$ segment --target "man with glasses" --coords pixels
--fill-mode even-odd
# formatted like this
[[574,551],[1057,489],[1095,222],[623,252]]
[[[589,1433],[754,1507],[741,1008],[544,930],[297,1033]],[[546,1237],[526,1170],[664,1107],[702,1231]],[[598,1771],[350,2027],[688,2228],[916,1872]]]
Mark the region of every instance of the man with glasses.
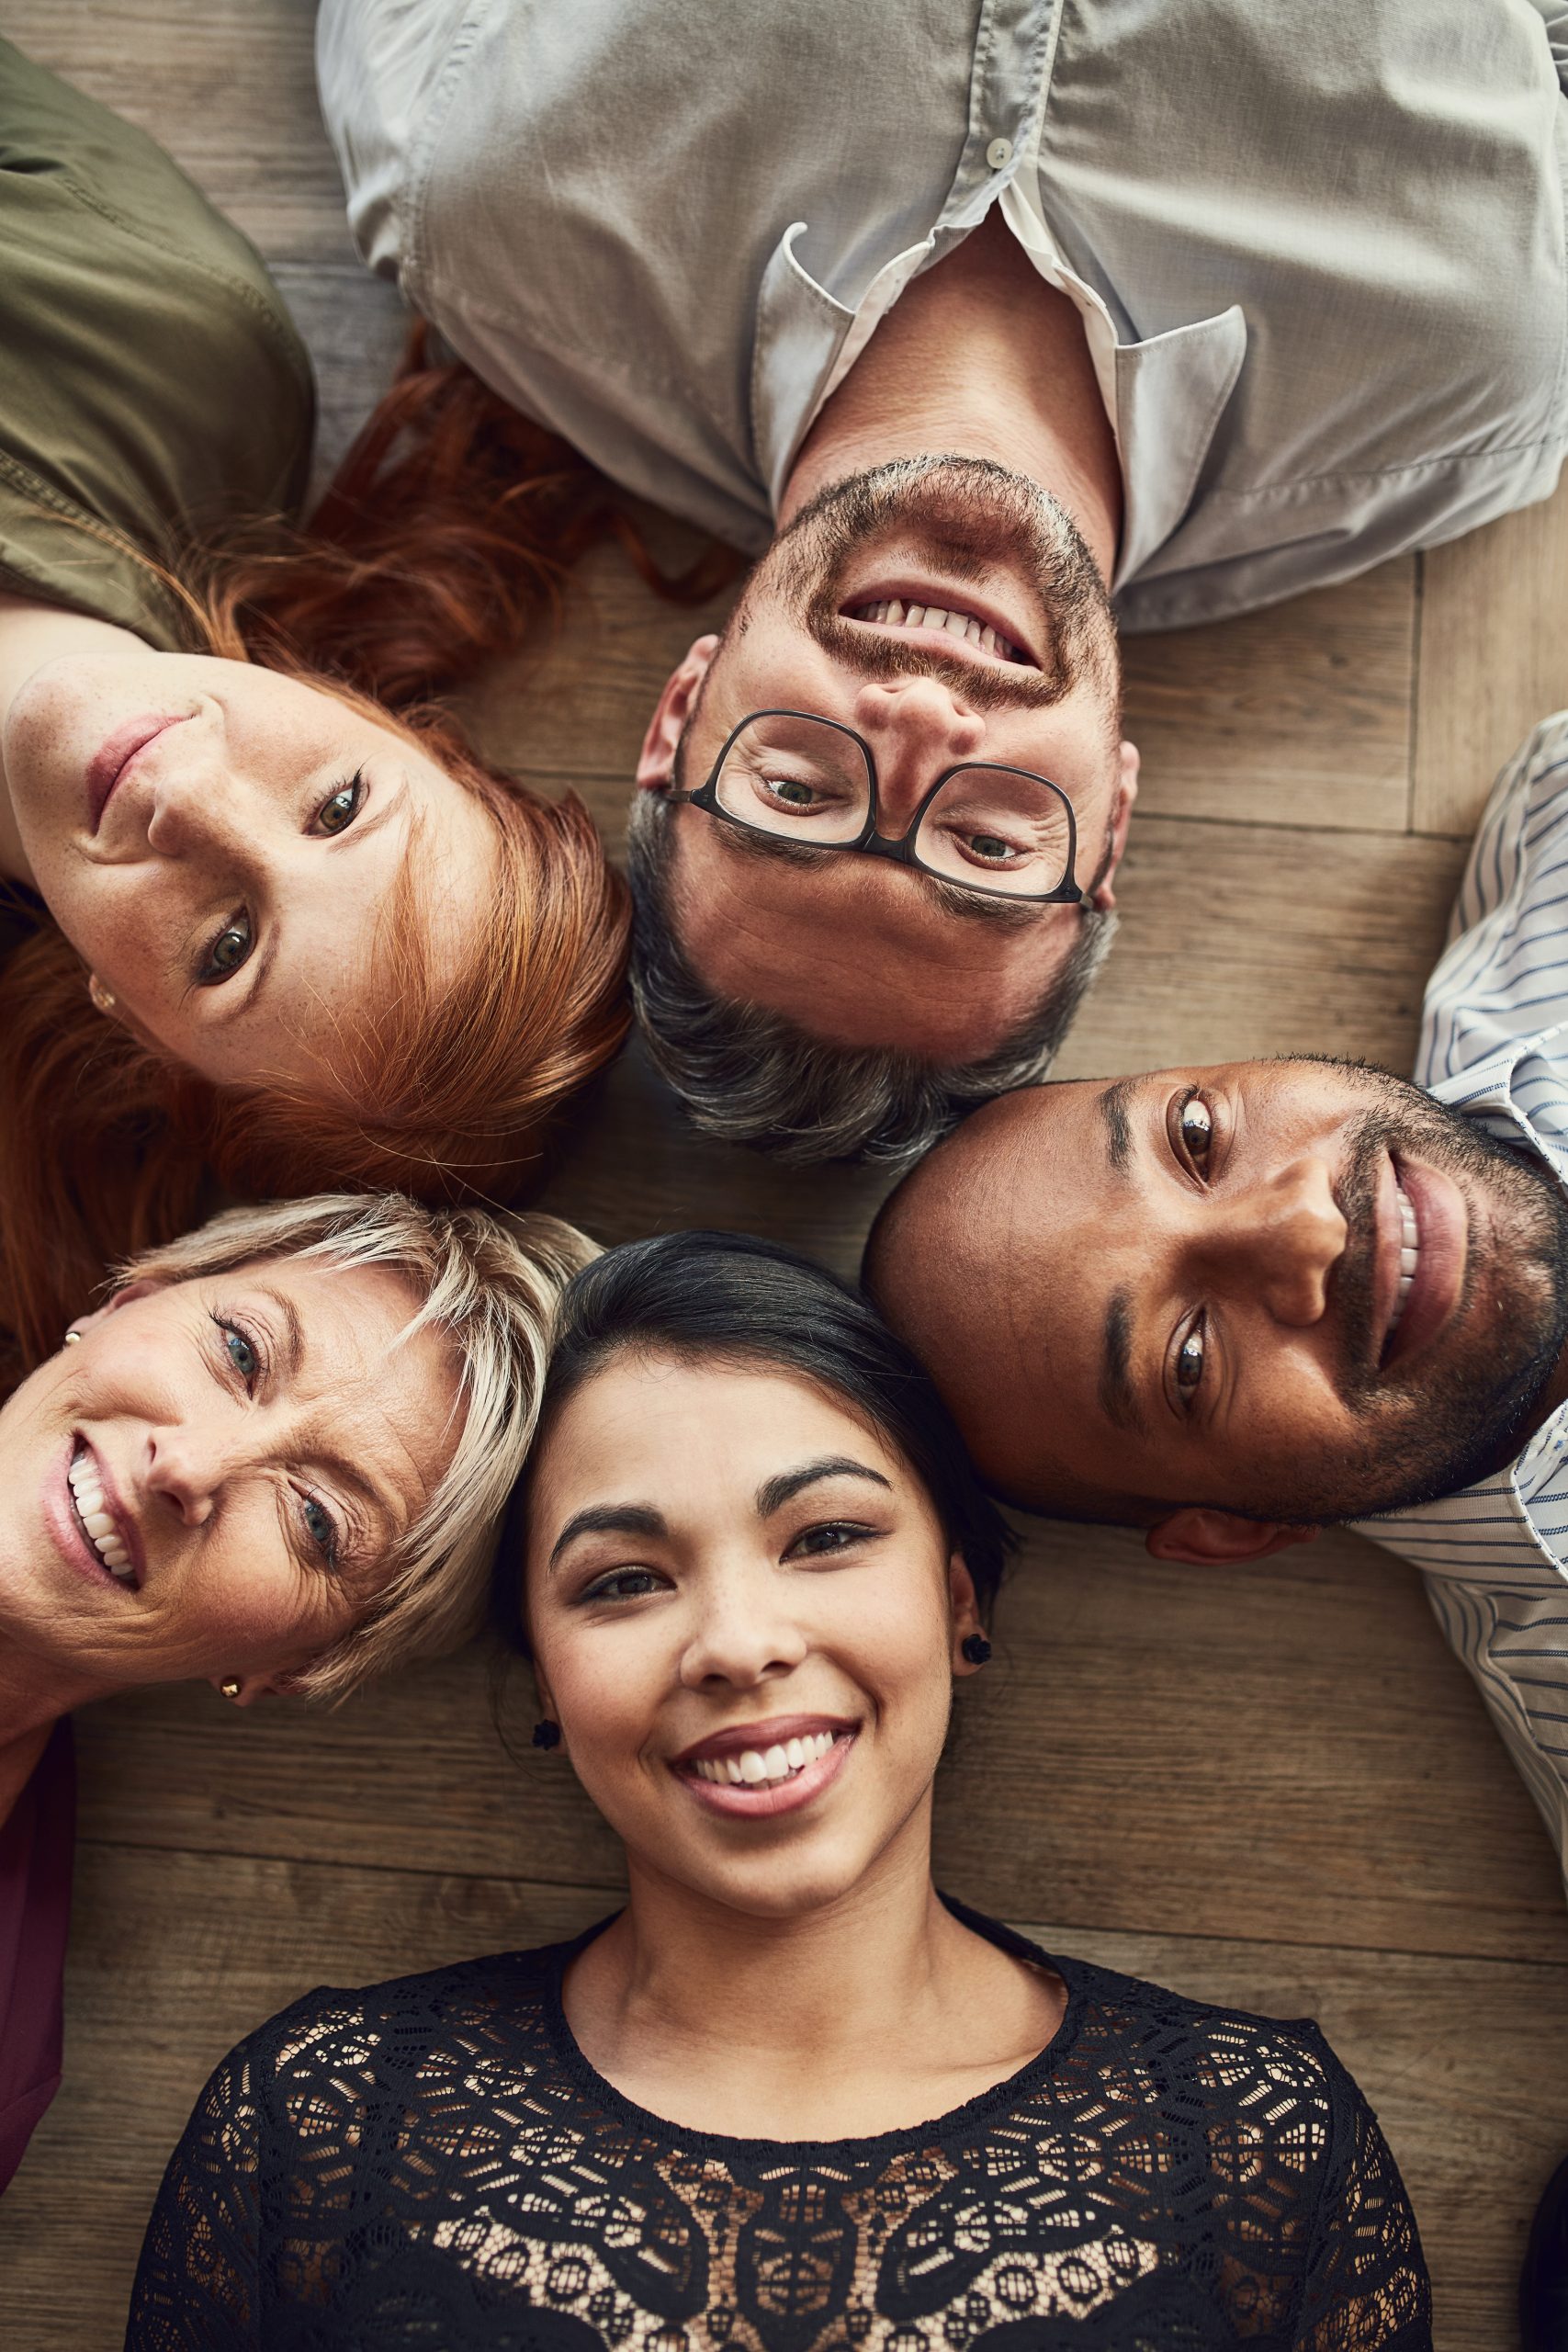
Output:
[[358,244],[495,390],[571,440],[616,481],[760,556],[723,638],[700,639],[667,684],[646,736],[631,831],[636,992],[653,1055],[705,1128],[804,1158],[919,1149],[975,1102],[1043,1073],[1106,944],[1138,763],[1120,734],[1117,630],[1204,621],[1335,580],[1548,493],[1564,452],[1565,284],[1557,11],[1529,0],[1322,0],[1309,19],[1286,1],[1107,0],[324,0],[318,51]]

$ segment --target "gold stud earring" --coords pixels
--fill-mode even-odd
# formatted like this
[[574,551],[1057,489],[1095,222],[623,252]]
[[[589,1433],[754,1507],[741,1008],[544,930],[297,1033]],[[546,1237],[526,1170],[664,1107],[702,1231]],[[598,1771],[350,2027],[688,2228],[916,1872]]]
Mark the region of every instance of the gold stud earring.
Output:
[[62,1344],[67,1346],[80,1343],[83,1336],[80,1330],[73,1328],[67,1330]]
[[103,1014],[109,1015],[116,1011],[117,999],[95,973],[89,976],[89,996],[95,1007]]
[[220,1686],[221,1695],[231,1702],[237,1702],[241,1695],[243,1686],[240,1679],[232,1677],[222,1681]]

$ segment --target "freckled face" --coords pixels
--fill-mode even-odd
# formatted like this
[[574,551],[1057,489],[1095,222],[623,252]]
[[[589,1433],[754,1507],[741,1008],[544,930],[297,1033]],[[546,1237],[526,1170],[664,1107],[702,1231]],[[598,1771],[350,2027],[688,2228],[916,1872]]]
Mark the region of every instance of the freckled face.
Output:
[[398,1343],[418,1303],[400,1278],[386,1271],[279,1258],[224,1275],[131,1291],[79,1326],[85,1336],[37,1370],[0,1411],[0,1480],[9,1499],[0,1536],[0,1630],[51,1684],[76,1696],[193,1677],[262,1676],[297,1670],[355,1625],[384,1580],[388,1555],[444,1473],[460,1428],[455,1368],[441,1340],[428,1329]]
[[321,1054],[333,1023],[351,1023],[370,993],[380,918],[405,865],[412,863],[437,965],[456,969],[491,890],[497,851],[491,820],[479,801],[399,736],[320,690],[243,662],[136,650],[89,658],[61,657],[37,670],[12,701],[0,746],[23,849],[51,913],[130,1023],[213,1081],[244,1083],[275,1072],[333,1085]]
[[526,1561],[526,1608],[541,1688],[583,1787],[626,1843],[632,1864],[753,1915],[781,1917],[814,1908],[849,1891],[904,1840],[929,1838],[930,1792],[947,1723],[959,1642],[976,1623],[961,1563],[954,1573],[931,1505],[906,1464],[836,1398],[791,1374],[625,1355],[584,1385],[549,1430],[533,1476]]

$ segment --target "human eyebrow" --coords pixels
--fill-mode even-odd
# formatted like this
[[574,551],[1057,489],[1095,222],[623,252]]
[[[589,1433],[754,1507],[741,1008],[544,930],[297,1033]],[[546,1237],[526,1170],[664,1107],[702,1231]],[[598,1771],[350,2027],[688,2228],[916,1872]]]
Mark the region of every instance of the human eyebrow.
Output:
[[1133,1144],[1129,1110],[1135,1097],[1137,1081],[1133,1077],[1124,1077],[1107,1085],[1099,1095],[1097,1104],[1107,1131],[1107,1155],[1110,1166],[1117,1175],[1125,1176],[1129,1170]]
[[[921,887],[929,901],[961,920],[976,922],[1011,932],[1031,928],[1041,913],[1049,910],[1036,902],[1023,902],[971,889],[913,865],[897,868]],[[842,852],[832,847],[797,842],[743,826],[725,824],[720,826],[720,838],[726,848],[739,856],[792,865],[798,870],[819,871]]]
[[1122,1430],[1146,1435],[1147,1423],[1134,1385],[1131,1368],[1132,1295],[1123,1287],[1113,1291],[1108,1305],[1103,1335],[1101,1369],[1099,1391],[1100,1405],[1110,1419]]
[[306,1361],[307,1348],[302,1321],[293,1301],[284,1293],[266,1283],[257,1283],[254,1287],[258,1295],[267,1300],[281,1322],[284,1339],[283,1360],[280,1369],[289,1382],[298,1382]]
[[758,1489],[755,1499],[758,1515],[765,1521],[810,1485],[830,1477],[850,1476],[871,1482],[891,1492],[893,1483],[880,1473],[847,1456],[827,1456],[766,1479]]
[[668,1524],[661,1513],[650,1506],[629,1503],[614,1503],[587,1507],[573,1515],[564,1526],[551,1548],[548,1564],[552,1568],[563,1552],[581,1535],[593,1533],[623,1533],[656,1540],[668,1539]]

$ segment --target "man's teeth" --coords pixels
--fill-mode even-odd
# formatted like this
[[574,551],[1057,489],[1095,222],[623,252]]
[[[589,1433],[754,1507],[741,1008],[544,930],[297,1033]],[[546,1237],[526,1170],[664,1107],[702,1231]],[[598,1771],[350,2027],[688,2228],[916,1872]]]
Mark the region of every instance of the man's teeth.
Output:
[[1389,1325],[1390,1337],[1398,1326],[1413,1283],[1419,1254],[1419,1228],[1414,1207],[1396,1181],[1396,1193],[1402,1228],[1400,1270],[1393,1314]]
[[860,621],[895,627],[940,628],[980,646],[1001,660],[1020,662],[1025,658],[1018,647],[976,616],[959,610],[909,603],[895,598],[853,608],[852,616]]
[[770,1747],[764,1750],[750,1749],[719,1758],[695,1759],[694,1769],[698,1776],[717,1784],[755,1785],[789,1780],[831,1749],[835,1736],[826,1731]]
[[114,1521],[105,1509],[104,1496],[91,1457],[85,1450],[74,1456],[67,1472],[78,1514],[86,1533],[106,1566],[119,1581],[133,1581],[134,1570],[130,1556],[120,1540]]

